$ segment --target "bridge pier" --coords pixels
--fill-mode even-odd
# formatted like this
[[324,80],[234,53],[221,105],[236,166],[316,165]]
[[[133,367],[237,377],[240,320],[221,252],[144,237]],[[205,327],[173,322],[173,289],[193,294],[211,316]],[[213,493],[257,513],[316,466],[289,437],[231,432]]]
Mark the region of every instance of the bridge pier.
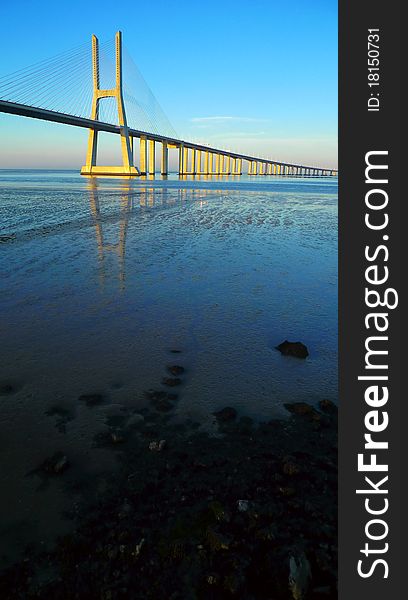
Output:
[[168,175],[168,147],[167,142],[163,141],[162,143],[161,164],[161,174],[164,175]]
[[209,152],[208,153],[208,166],[207,173],[210,175],[214,174],[213,173],[213,160],[214,156],[213,153]]
[[201,169],[201,154],[202,154],[201,150],[197,150],[196,155],[196,174],[198,175],[202,174]]
[[208,175],[209,171],[209,153],[210,152],[206,151],[204,153],[204,174]]
[[155,141],[153,140],[149,140],[148,149],[148,171],[149,175],[154,175],[155,173]]
[[112,97],[116,99],[123,165],[121,167],[113,166],[97,166],[97,148],[98,134],[95,129],[89,129],[88,146],[86,159],[86,163],[81,170],[81,174],[86,175],[138,175],[139,171],[133,166],[133,150],[130,139],[127,123],[122,86],[122,33],[118,31],[115,38],[116,74],[115,87],[111,89],[100,89],[99,68],[99,44],[96,36],[92,35],[92,59],[93,81],[93,94],[91,116],[91,120],[95,121],[99,120],[99,102],[104,98]]
[[184,146],[183,149],[183,175],[186,175],[188,172],[188,148]]
[[147,173],[147,140],[146,136],[141,136],[140,139],[140,171],[141,175],[146,175]]
[[196,174],[196,151],[195,149],[191,149],[191,174],[194,175]]

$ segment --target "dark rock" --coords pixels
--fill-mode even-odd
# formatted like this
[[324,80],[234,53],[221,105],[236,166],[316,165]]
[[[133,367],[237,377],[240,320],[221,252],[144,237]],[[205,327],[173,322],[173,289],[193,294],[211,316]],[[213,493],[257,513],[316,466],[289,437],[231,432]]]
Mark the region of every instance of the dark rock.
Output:
[[52,475],[58,475],[64,472],[70,465],[67,457],[61,452],[56,452],[53,456],[45,460],[41,466],[39,470]]
[[230,407],[226,407],[218,411],[214,412],[213,415],[216,416],[217,420],[222,423],[228,422],[236,419],[237,413],[237,412],[234,408]]
[[177,378],[167,378],[167,377],[162,379],[162,383],[165,385],[172,387],[180,385],[182,383],[181,379]]
[[311,569],[310,564],[304,553],[303,553],[298,556],[291,556],[289,563],[289,586],[294,600],[303,600],[306,596],[311,578]]
[[293,461],[288,459],[283,462],[282,468],[283,474],[291,476],[296,475],[300,473],[300,469],[299,466]]
[[15,239],[15,234],[10,234],[8,235],[1,235],[0,238],[0,243],[4,243]]
[[172,366],[168,366],[168,370],[172,375],[177,376],[183,374],[185,370],[184,367],[183,367],[179,365],[170,365]]
[[102,395],[100,394],[86,394],[79,397],[79,401],[83,402],[89,407],[98,405],[103,403],[104,399]]
[[285,403],[284,406],[290,413],[297,415],[304,416],[308,416],[312,417],[313,415],[317,414],[316,410],[310,405],[304,402],[297,402],[295,403]]
[[337,413],[338,408],[337,407],[333,402],[327,399],[322,399],[324,400],[319,401],[319,408],[324,412],[328,414],[332,414]]
[[167,444],[166,440],[160,440],[158,441],[153,441],[149,443],[149,450],[157,452],[161,452],[165,447]]
[[287,340],[275,347],[284,355],[287,356],[292,356],[298,358],[302,358],[302,359],[306,358],[309,354],[307,347],[301,342],[291,342]]
[[122,443],[124,442],[124,438],[122,434],[120,432],[116,431],[112,432],[111,433],[111,439],[114,444]]

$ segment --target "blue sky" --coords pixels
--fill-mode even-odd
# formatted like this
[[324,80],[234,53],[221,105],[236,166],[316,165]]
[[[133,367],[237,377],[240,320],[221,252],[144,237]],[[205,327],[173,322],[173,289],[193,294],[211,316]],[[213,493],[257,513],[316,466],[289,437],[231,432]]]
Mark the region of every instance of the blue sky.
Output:
[[[337,167],[337,2],[333,0],[294,0],[287,2],[271,0],[176,1],[162,0],[140,2],[124,0],[120,2],[57,2],[21,0],[3,3],[0,27],[0,77],[88,41],[93,32],[102,40],[113,38],[116,30],[121,29],[126,46],[173,125],[181,137],[283,160]],[[0,114],[0,167],[56,167],[77,168],[84,162],[87,134],[86,130]],[[107,136],[100,156],[114,163],[118,146],[116,136]]]

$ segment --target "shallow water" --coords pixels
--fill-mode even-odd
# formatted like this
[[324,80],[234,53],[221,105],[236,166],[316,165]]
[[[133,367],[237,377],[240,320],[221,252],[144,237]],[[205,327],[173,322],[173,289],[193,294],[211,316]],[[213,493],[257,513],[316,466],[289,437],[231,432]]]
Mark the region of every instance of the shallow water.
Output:
[[[186,368],[174,418],[189,418],[212,430],[214,411],[230,404],[242,414],[261,420],[284,414],[283,403],[297,401],[317,402],[323,398],[337,399],[337,178],[226,177],[146,180],[84,179],[74,172],[0,171],[0,215],[1,322],[0,369],[0,457],[1,465],[0,536],[3,540],[0,554],[12,555],[27,541],[45,542],[70,525],[61,518],[61,511],[75,501],[75,482],[109,470],[116,464],[111,451],[94,447],[93,436],[107,428],[107,417],[125,410],[139,410],[147,405],[145,390],[160,389],[167,365],[180,364]],[[58,449],[68,454],[72,465],[63,478],[44,487],[37,476],[27,474]],[[286,339],[304,342],[311,354],[305,361],[281,356],[274,346]],[[91,409],[77,400],[80,394],[103,393],[105,404]],[[69,411],[70,421],[58,427],[57,418],[46,414],[54,405]]]

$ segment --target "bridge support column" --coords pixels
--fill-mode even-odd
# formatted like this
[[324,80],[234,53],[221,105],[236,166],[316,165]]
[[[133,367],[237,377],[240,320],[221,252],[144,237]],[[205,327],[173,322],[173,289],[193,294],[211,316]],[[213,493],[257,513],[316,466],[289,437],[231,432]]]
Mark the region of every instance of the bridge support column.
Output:
[[93,95],[91,116],[91,120],[95,121],[99,121],[99,103],[101,99],[112,97],[116,99],[120,132],[122,159],[123,163],[121,167],[113,166],[97,166],[97,142],[98,136],[96,130],[90,129],[88,143],[88,148],[85,166],[81,170],[81,174],[88,175],[138,175],[139,171],[133,166],[133,153],[127,123],[122,86],[122,36],[120,31],[117,31],[115,39],[116,71],[116,76],[115,87],[111,89],[100,89],[99,72],[99,46],[97,37],[92,35],[92,55],[93,77]]
[[220,155],[220,175],[223,175],[224,173],[225,157],[224,155]]
[[209,152],[208,153],[208,169],[207,173],[210,175],[214,174],[213,173],[213,160],[214,156],[213,153]]
[[186,147],[185,147],[183,149],[183,173],[185,176],[188,172],[189,168],[188,160],[189,156],[188,148]]
[[201,167],[201,161],[202,163],[201,156],[202,152],[201,150],[197,150],[196,153],[196,174],[198,175],[202,174]]
[[191,149],[191,174],[195,175],[196,173],[196,151],[195,149]]
[[147,140],[145,136],[141,136],[140,139],[140,172],[143,176],[147,174]]
[[161,165],[161,174],[164,175],[168,175],[168,149],[167,142],[162,142],[162,146]]
[[184,147],[183,144],[180,144],[179,149],[179,153],[178,151],[179,157],[179,175],[183,175],[184,174],[183,157],[183,151]]
[[150,175],[154,175],[155,173],[155,141],[153,140],[149,140],[148,149],[148,171]]
[[231,157],[229,156],[226,157],[226,162],[225,173],[228,175],[232,174],[231,173]]
[[208,175],[209,171],[209,153],[210,152],[206,151],[204,153],[204,174],[207,175]]

